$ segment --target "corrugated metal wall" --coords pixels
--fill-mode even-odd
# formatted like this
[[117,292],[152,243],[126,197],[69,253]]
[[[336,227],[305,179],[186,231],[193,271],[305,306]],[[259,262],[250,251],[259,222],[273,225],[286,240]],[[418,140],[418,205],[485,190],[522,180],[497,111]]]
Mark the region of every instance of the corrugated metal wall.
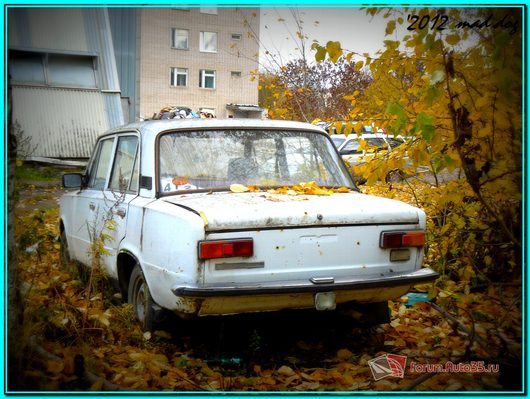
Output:
[[[13,90],[13,116],[15,121],[19,123],[26,137],[32,137],[31,147],[36,147],[37,152],[29,155],[35,156],[57,158],[85,158],[89,157],[97,136],[109,128],[106,114],[104,94],[96,91],[15,86]],[[46,103],[46,107],[41,105]]]
[[129,115],[123,115],[130,122],[134,122],[136,118],[136,99],[137,63],[137,48],[138,44],[137,37],[137,10],[134,8],[110,8],[108,11],[110,21],[116,61],[122,97],[128,97],[130,102],[129,109]]
[[9,10],[9,21],[10,27],[9,46],[30,47],[38,49],[52,49],[64,51],[80,52],[84,52],[88,51],[87,42],[83,27],[83,16],[84,10],[80,8],[15,8]]
[[120,89],[113,44],[110,22],[107,9],[101,8],[92,9],[88,8],[83,10],[85,32],[88,43],[88,50],[99,54],[98,60],[100,83],[101,90],[119,91]]

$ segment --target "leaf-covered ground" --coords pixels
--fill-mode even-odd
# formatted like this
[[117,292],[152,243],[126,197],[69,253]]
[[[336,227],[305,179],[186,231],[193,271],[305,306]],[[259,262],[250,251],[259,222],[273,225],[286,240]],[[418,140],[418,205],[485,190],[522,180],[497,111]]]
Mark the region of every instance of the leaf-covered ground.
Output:
[[[109,382],[125,389],[187,391],[333,391],[352,392],[356,391],[425,390],[435,391],[520,390],[521,358],[521,291],[516,285],[504,284],[493,285],[474,291],[449,281],[435,291],[434,306],[420,302],[408,307],[407,297],[391,303],[391,323],[378,329],[359,329],[347,318],[333,314],[308,312],[262,314],[183,321],[170,318],[155,333],[143,333],[134,319],[131,309],[100,280],[87,299],[85,288],[73,270],[67,271],[59,266],[58,211],[55,200],[60,191],[53,187],[33,195],[36,187],[26,186],[21,190],[16,222],[17,240],[25,310],[23,342],[33,342],[26,350],[25,370],[20,379],[24,390],[107,390]],[[386,353],[408,356],[403,378],[389,377],[375,381],[367,362]],[[427,375],[426,364],[445,365],[449,362],[467,364],[499,365],[499,372],[487,373],[443,372]],[[80,370],[85,369],[100,379],[88,379]],[[411,363],[420,366],[411,371]],[[426,292],[430,287],[417,287]],[[41,356],[44,351],[53,356]]]

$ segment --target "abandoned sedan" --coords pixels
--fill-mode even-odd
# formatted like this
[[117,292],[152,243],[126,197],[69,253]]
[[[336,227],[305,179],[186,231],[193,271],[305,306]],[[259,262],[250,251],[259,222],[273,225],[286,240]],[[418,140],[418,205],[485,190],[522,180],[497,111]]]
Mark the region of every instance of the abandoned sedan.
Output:
[[360,305],[367,309],[382,309],[381,322],[389,316],[386,301],[403,295],[415,284],[435,279],[438,274],[422,266],[426,219],[424,211],[400,202],[359,193],[329,136],[317,126],[295,122],[249,120],[182,119],[142,122],[115,129],[99,137],[85,174],[64,174],[63,186],[74,189],[61,198],[60,225],[63,258],[88,266],[93,264],[95,239],[105,245],[100,264],[133,307],[144,328],[150,329],[160,309],[170,310],[183,317],[310,308],[325,310]]

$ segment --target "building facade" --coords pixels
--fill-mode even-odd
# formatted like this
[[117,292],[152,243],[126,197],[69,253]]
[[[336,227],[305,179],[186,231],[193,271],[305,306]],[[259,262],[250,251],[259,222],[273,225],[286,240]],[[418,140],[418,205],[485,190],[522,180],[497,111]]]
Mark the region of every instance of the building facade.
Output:
[[13,97],[13,117],[25,139],[30,141],[27,157],[68,158],[88,158],[96,138],[101,132],[124,123],[118,78],[107,9],[101,8],[17,8],[8,9],[8,68]]
[[259,34],[259,9],[253,8],[146,8],[140,9],[139,84],[139,117],[148,118],[165,106],[186,106],[197,112],[203,111],[220,118],[235,117],[251,117],[260,110],[251,106],[258,103],[258,79],[252,79],[252,72],[258,70]]
[[13,116],[26,138],[31,139],[31,158],[87,158],[98,135],[110,128],[130,122],[151,118],[164,107],[183,106],[221,118],[236,117],[261,117],[261,110],[258,106],[258,80],[252,78],[252,73],[258,69],[259,35],[259,8],[102,8],[28,8],[14,6],[8,9],[8,66],[13,96]]

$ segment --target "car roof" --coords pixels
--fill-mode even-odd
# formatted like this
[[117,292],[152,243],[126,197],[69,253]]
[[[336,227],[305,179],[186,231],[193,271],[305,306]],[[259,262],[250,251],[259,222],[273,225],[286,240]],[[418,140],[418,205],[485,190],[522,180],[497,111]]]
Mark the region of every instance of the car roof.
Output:
[[133,123],[109,130],[103,135],[134,130],[140,131],[144,135],[156,135],[161,132],[175,130],[204,129],[236,129],[240,128],[245,129],[257,129],[261,128],[274,129],[307,130],[314,131],[318,133],[326,133],[322,128],[308,123],[292,121],[252,119],[242,119],[232,118],[228,119],[206,118],[192,118],[188,119],[151,120]]

